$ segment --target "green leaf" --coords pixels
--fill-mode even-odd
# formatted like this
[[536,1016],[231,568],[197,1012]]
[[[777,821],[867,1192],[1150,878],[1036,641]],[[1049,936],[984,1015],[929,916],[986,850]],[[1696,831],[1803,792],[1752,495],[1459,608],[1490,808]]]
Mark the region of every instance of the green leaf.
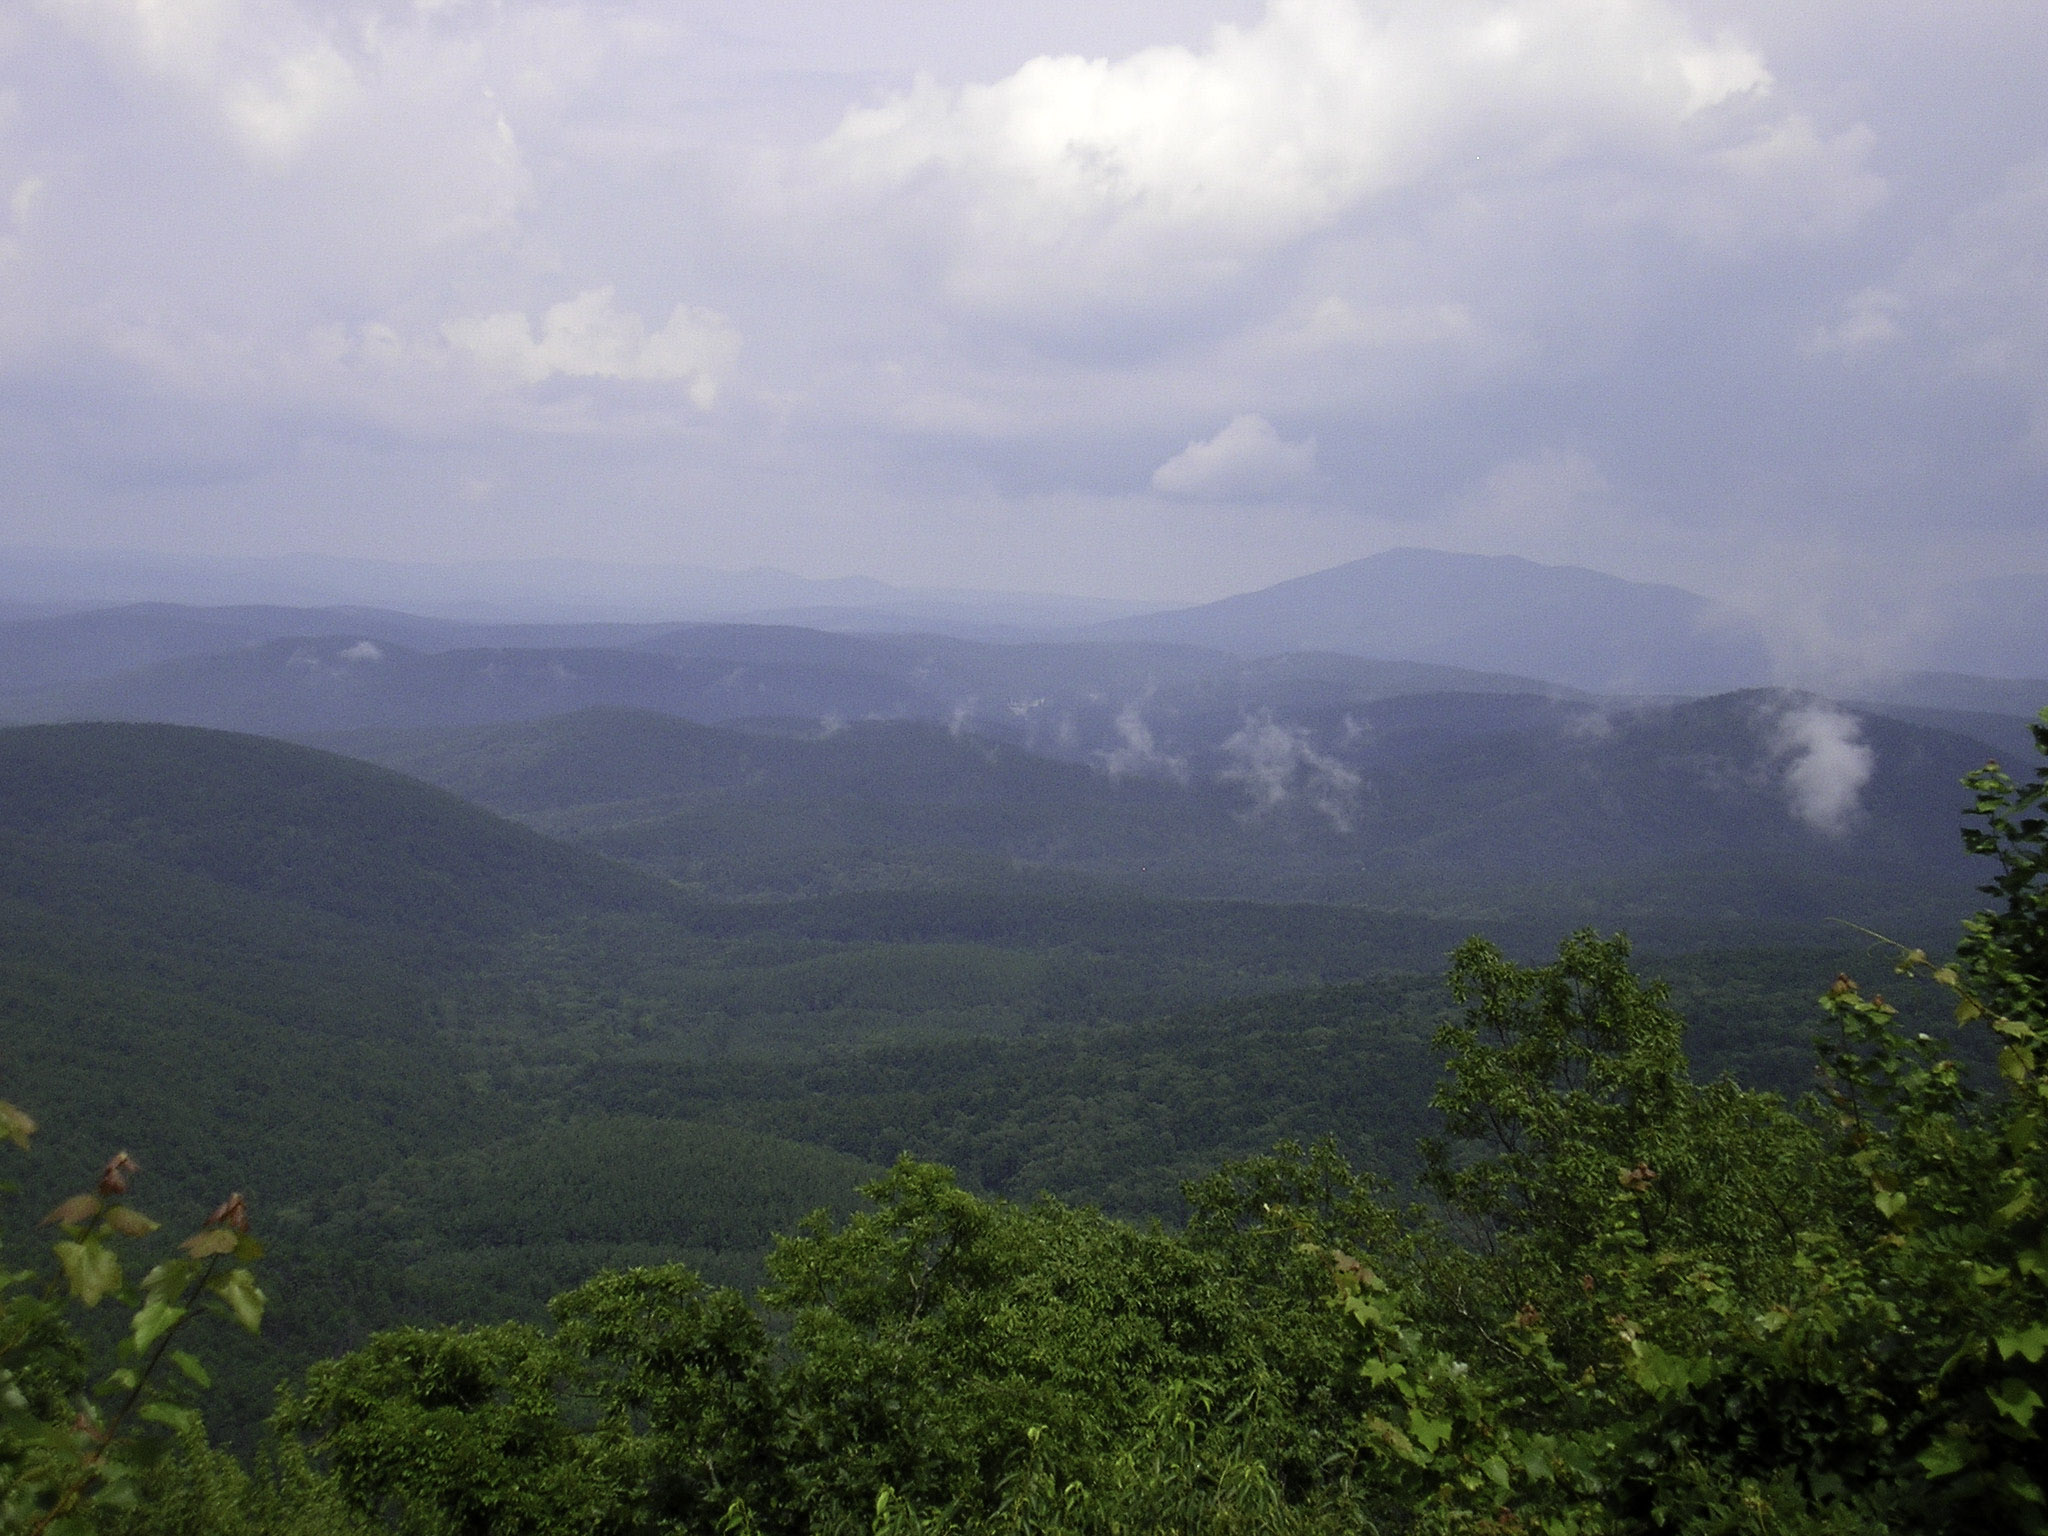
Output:
[[1873,1202],[1882,1215],[1888,1218],[1893,1218],[1907,1206],[1908,1196],[1902,1191],[1877,1191],[1873,1197]]
[[1379,1436],[1400,1456],[1411,1461],[1421,1461],[1425,1459],[1415,1447],[1410,1438],[1391,1422],[1377,1416],[1369,1416],[1366,1422],[1367,1428]]
[[1635,1355],[1630,1364],[1630,1371],[1636,1381],[1654,1396],[1661,1398],[1683,1392],[1705,1381],[1711,1373],[1711,1363],[1706,1359],[1695,1360],[1665,1351],[1651,1341],[1638,1341]]
[[1498,1454],[1487,1458],[1481,1465],[1481,1469],[1491,1481],[1505,1491],[1509,1486],[1510,1480],[1509,1470],[1504,1460]]
[[131,1327],[135,1347],[138,1352],[147,1350],[186,1316],[185,1309],[172,1305],[160,1296],[151,1298],[133,1317]]
[[107,1209],[103,1214],[103,1218],[109,1227],[124,1237],[141,1238],[156,1230],[160,1224],[142,1213],[125,1206],[115,1206]]
[[37,1128],[35,1121],[19,1108],[5,1101],[0,1101],[0,1135],[25,1151],[29,1146],[29,1139]]
[[103,1202],[98,1196],[89,1193],[74,1196],[62,1202],[43,1218],[41,1225],[80,1226],[93,1220],[102,1210]]
[[259,1330],[267,1298],[256,1285],[251,1271],[238,1268],[210,1283],[209,1289],[227,1305],[239,1323],[252,1333]]
[[202,1388],[210,1388],[212,1379],[199,1360],[190,1352],[182,1350],[171,1350],[168,1356],[177,1368],[189,1379]]
[[2002,1358],[2009,1359],[2018,1354],[2030,1363],[2038,1363],[2048,1348],[2048,1325],[2036,1323],[2020,1331],[1999,1336],[1995,1342]]
[[1915,1459],[1929,1478],[1945,1477],[1961,1471],[1971,1461],[1970,1448],[1964,1440],[1954,1436],[1944,1436],[1931,1444]]
[[2012,1419],[2023,1428],[2029,1427],[2035,1414],[2043,1405],[2043,1399],[2032,1387],[2016,1378],[2007,1377],[1996,1386],[1986,1390],[1998,1412]]
[[1431,1418],[1418,1407],[1411,1407],[1408,1415],[1409,1433],[1425,1452],[1433,1455],[1452,1435],[1454,1427],[1452,1420]]
[[104,1296],[119,1289],[121,1282],[119,1261],[114,1253],[96,1241],[74,1242],[55,1243],[53,1249],[62,1267],[72,1294],[88,1308],[95,1307]]
[[126,1469],[118,1469],[110,1465],[106,1469],[104,1483],[91,1497],[92,1503],[99,1506],[127,1510],[138,1508],[140,1501],[140,1492],[131,1477],[124,1475]]
[[183,1241],[180,1246],[193,1259],[232,1254],[235,1250],[238,1242],[237,1234],[225,1226],[206,1229]]
[[142,1282],[142,1288],[149,1296],[168,1298],[181,1293],[191,1282],[197,1272],[197,1267],[189,1260],[175,1259],[159,1264],[146,1274]]
[[197,1428],[201,1421],[201,1414],[195,1409],[158,1401],[146,1404],[140,1411],[141,1417],[165,1425],[181,1432],[187,1432]]

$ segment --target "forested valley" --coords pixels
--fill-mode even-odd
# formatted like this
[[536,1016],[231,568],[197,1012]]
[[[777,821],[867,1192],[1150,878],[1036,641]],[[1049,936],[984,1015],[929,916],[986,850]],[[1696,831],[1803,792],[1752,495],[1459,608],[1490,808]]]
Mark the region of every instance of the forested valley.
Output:
[[[2020,712],[1755,691],[1618,701],[1496,674],[1300,655],[1247,663],[1180,648],[930,645],[732,626],[575,646],[401,652],[392,639],[252,639],[83,677],[39,676],[0,730],[0,1125],[12,1141],[0,1347],[0,1530],[143,1533],[1472,1531],[1905,1532],[2044,1527],[2048,1218],[2040,1030],[2048,1030],[2048,735]],[[1845,794],[1814,765],[1859,763]]]

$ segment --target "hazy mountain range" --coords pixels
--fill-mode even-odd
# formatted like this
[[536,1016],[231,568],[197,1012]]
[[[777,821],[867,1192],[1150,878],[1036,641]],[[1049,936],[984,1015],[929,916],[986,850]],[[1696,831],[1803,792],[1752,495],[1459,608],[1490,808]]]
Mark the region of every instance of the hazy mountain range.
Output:
[[1195,608],[1118,619],[1096,626],[1098,635],[1207,645],[1252,656],[1302,650],[1320,650],[1532,673],[1557,683],[1608,693],[1700,693],[1759,685],[1774,680],[1769,649],[1748,617],[1678,588],[1627,581],[1595,572],[1511,558],[1397,550]]
[[1002,644],[931,635],[849,635],[780,625],[466,626],[376,610],[200,609],[146,606],[0,623],[0,716],[21,720],[146,719],[293,734],[374,725],[473,724],[534,717],[597,705],[648,708],[702,720],[773,716],[844,720],[880,716],[965,723],[1062,753],[1124,748],[1146,711],[1212,705],[1244,709],[1294,700],[1336,703],[1418,692],[1563,693],[1533,678],[1330,654],[1296,654],[1251,660],[1186,645],[1110,640]]
[[1021,871],[1073,875],[1185,897],[1359,902],[1425,911],[1592,917],[1670,933],[1809,923],[1853,909],[1947,914],[1968,892],[1954,833],[1958,775],[1992,756],[2025,762],[2047,682],[1922,673],[1870,685],[1860,703],[1754,686],[1769,660],[1734,617],[1690,593],[1527,562],[1400,551],[1200,609],[1117,619],[1033,641],[737,623],[478,624],[387,609],[134,605],[0,622],[0,720],[154,721],[300,738],[372,758],[721,899],[1001,882]]
[[[1248,870],[1290,842],[1281,818],[1238,822],[1197,788],[1108,777],[918,723],[874,722],[813,741],[596,711],[564,719],[356,743],[569,836],[549,838],[404,774],[282,741],[160,725],[102,724],[0,730],[0,1039],[9,1093],[46,1123],[23,1177],[29,1221],[121,1145],[148,1169],[151,1210],[202,1213],[234,1187],[260,1211],[272,1308],[261,1341],[212,1353],[211,1421],[250,1429],[270,1408],[278,1379],[391,1323],[540,1315],[545,1298],[605,1265],[684,1261],[716,1281],[749,1281],[770,1236],[819,1206],[846,1207],[857,1181],[904,1150],[948,1159],[971,1184],[1028,1198],[1044,1187],[1138,1216],[1177,1214],[1179,1185],[1221,1159],[1326,1134],[1395,1160],[1423,1129],[1440,992],[1428,978],[1472,919],[1344,905],[1176,899],[1075,873],[1076,861],[1143,854],[1146,836],[1234,830]],[[696,815],[699,856],[744,848],[758,876],[844,807],[875,807],[876,850],[900,830],[892,886],[723,903],[660,878],[663,818]],[[1707,1064],[1799,1085],[1807,1018],[1755,1011],[1753,995],[1782,970],[1796,989],[1839,966],[1834,954],[1672,959],[1709,1021]],[[1540,953],[1555,931],[1496,914],[1486,929],[1520,953]],[[1694,877],[1684,942],[1694,948],[1722,914]],[[939,858],[979,840],[984,880]],[[594,854],[611,837],[645,869]]]
[[[852,716],[880,713],[1022,721],[1109,703],[1116,714],[1141,697],[1200,679],[1251,695],[1283,678],[1366,694],[1452,690],[1699,694],[1770,682],[1772,665],[1761,637],[1739,615],[1682,590],[1517,560],[1396,551],[1219,603],[1062,629],[1036,640],[905,632],[885,609],[808,608],[808,624],[639,622],[481,623],[361,606],[134,604],[0,621],[0,712],[9,718],[159,718],[260,729],[313,729],[375,723],[480,722],[604,703],[657,708],[706,719],[749,712]],[[1925,673],[1864,678],[1856,696],[1918,709],[2031,716],[2048,686],[2021,678]],[[619,654],[631,651],[750,669],[722,690],[704,676],[669,678]],[[469,662],[423,664],[410,654],[475,653]],[[216,665],[147,669],[208,658]]]
[[213,558],[18,548],[0,550],[0,603],[46,612],[156,602],[213,606],[384,607],[479,623],[636,622],[716,618],[820,623],[836,615],[850,628],[955,628],[979,634],[1006,634],[1090,623],[1156,606],[1136,602],[1010,592],[904,588],[868,578],[811,579],[768,568],[731,572],[684,565],[631,565],[569,560],[502,560],[444,564],[415,564],[315,556]]
[[[719,621],[865,634],[917,633],[983,640],[1136,640],[1187,644],[1249,657],[1313,650],[1538,677],[1556,685],[1610,693],[1702,693],[1776,682],[1873,675],[1862,655],[1777,657],[1754,616],[1679,588],[1513,558],[1401,549],[1189,609],[1037,594],[902,589],[862,578],[816,581],[772,570],[734,572],[561,561],[432,566],[306,558],[225,561],[0,549],[0,622],[147,604],[205,608],[213,621],[259,639],[349,632],[429,648],[617,644],[676,623]],[[2048,677],[2048,579],[2012,574],[1933,594],[1887,638],[1888,668],[2018,679]],[[282,610],[316,610],[330,619],[276,627]],[[1979,707],[1956,701],[1916,699],[1916,704]]]

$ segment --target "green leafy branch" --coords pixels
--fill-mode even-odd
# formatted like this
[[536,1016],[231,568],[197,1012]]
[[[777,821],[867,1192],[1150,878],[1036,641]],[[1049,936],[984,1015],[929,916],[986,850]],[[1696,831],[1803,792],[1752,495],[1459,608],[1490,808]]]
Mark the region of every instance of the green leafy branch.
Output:
[[[165,1436],[140,1432],[148,1424],[177,1436],[198,1433],[199,1416],[166,1381],[162,1368],[172,1366],[185,1388],[205,1388],[211,1380],[198,1358],[177,1344],[195,1318],[211,1311],[254,1333],[260,1327],[266,1300],[250,1266],[262,1256],[242,1195],[230,1195],[180,1247],[181,1254],[154,1264],[134,1288],[126,1281],[119,1243],[147,1239],[160,1225],[125,1200],[140,1166],[123,1151],[107,1161],[93,1190],[64,1200],[43,1219],[63,1234],[51,1247],[56,1270],[44,1277],[29,1269],[0,1274],[0,1469],[8,1485],[0,1500],[0,1527],[39,1536],[69,1536],[86,1531],[85,1506],[131,1507],[139,1500],[137,1478],[169,1445]],[[133,1306],[127,1331],[115,1347],[117,1363],[91,1393],[82,1390],[87,1349],[64,1315],[68,1303],[91,1311],[111,1296]],[[36,1125],[13,1105],[0,1105],[0,1134],[25,1149]]]

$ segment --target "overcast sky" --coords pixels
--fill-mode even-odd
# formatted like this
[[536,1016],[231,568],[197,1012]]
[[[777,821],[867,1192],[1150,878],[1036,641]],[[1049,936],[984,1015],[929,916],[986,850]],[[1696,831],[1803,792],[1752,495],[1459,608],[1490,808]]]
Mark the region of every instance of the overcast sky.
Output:
[[1221,595],[1401,544],[1520,554],[1660,579],[1853,626],[1881,599],[1976,568],[2048,570],[2048,39],[2043,0],[1485,0],[712,0],[545,4],[516,0],[0,0],[0,543],[413,558],[577,555],[1179,600]]

